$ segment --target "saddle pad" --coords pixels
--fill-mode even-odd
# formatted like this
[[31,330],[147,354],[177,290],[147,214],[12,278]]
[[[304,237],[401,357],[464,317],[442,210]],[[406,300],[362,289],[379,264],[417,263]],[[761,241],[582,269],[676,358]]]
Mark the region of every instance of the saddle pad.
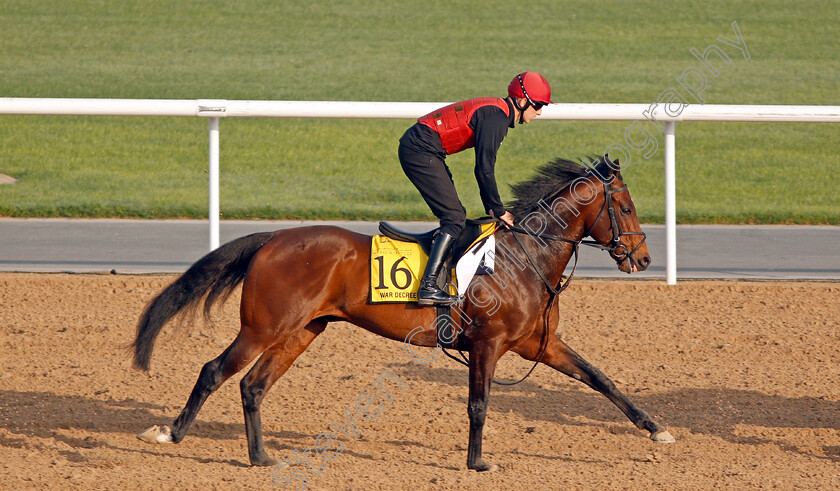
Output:
[[[418,289],[429,258],[417,243],[399,241],[383,235],[373,235],[371,242],[370,271],[370,290],[369,299],[370,303],[395,303],[416,302]],[[456,294],[454,286],[450,284],[450,294]]]

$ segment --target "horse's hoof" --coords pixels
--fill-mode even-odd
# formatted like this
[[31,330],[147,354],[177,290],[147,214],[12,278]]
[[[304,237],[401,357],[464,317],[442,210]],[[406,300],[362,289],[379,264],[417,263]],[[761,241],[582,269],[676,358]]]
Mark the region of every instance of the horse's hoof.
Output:
[[470,469],[474,470],[478,472],[494,472],[499,470],[499,467],[497,465],[488,463],[482,459],[479,459],[476,463],[470,466],[469,465]]
[[170,427],[165,425],[161,426],[155,425],[136,435],[138,439],[147,443],[173,443],[173,439]]
[[653,441],[660,443],[675,443],[675,438],[667,431],[661,431],[656,433],[652,433],[650,437]]
[[268,454],[264,453],[258,457],[249,459],[252,466],[275,466],[279,461],[270,457]]

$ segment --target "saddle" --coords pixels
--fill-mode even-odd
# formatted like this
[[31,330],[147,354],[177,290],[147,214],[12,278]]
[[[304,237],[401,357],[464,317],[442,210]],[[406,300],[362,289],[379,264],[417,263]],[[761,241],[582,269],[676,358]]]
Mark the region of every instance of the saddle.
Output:
[[[495,219],[487,217],[476,219],[467,219],[466,224],[464,228],[456,239],[449,259],[461,257],[483,233],[482,226],[490,223],[494,223]],[[379,222],[379,229],[382,234],[393,239],[408,242],[418,243],[427,255],[430,253],[433,238],[439,229],[439,227],[426,232],[418,233],[411,233],[400,229],[387,222]]]
[[[485,237],[490,233],[486,226],[496,221],[492,218],[488,217],[477,219],[467,219],[465,227],[456,239],[449,257],[446,258],[445,263],[438,278],[438,286],[446,289],[451,279],[452,263],[463,256],[479,239]],[[400,229],[386,222],[379,222],[379,231],[385,236],[395,240],[418,244],[427,256],[430,252],[433,239],[439,228],[420,233],[411,233]],[[460,332],[452,332],[451,324],[439,322],[444,317],[451,319],[451,306],[436,306],[436,312],[437,320],[436,325],[441,326],[450,326],[438,332],[438,344],[444,348],[455,349],[458,343]]]

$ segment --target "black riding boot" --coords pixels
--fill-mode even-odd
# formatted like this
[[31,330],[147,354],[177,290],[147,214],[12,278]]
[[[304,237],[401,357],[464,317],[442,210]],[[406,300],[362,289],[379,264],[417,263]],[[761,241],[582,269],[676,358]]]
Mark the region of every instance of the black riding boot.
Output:
[[452,236],[446,233],[439,233],[434,239],[430,253],[428,262],[418,292],[418,305],[422,306],[439,305],[449,305],[455,302],[457,298],[440,289],[437,284],[438,276],[445,259],[449,253],[455,240]]

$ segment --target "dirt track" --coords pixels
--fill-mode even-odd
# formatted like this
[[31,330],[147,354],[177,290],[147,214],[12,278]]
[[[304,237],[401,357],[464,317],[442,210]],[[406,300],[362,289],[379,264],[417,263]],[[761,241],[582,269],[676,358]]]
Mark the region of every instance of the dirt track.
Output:
[[[543,365],[520,386],[493,388],[484,445],[486,458],[503,469],[490,475],[466,471],[466,370],[444,357],[427,366],[412,362],[400,345],[344,324],[333,324],[271,390],[262,407],[267,450],[277,459],[294,459],[295,448],[303,453],[332,422],[346,424],[346,411],[385,369],[395,372],[407,388],[392,388],[394,399],[375,420],[355,419],[362,436],[342,438],[343,453],[328,462],[312,456],[313,465],[324,466],[320,474],[295,466],[308,475],[308,489],[579,489],[726,488],[837,489],[840,482],[840,283],[683,282],[674,288],[653,281],[578,281],[561,297],[566,323],[558,329],[563,339],[607,375],[676,437],[677,444],[652,443],[601,395]],[[200,326],[182,335],[170,326],[160,339],[148,374],[132,370],[126,345],[143,305],[174,277],[141,276],[1,274],[0,289],[0,489],[37,488],[281,488],[271,481],[271,469],[248,467],[237,376],[212,395],[182,444],[152,446],[135,439],[135,434],[152,424],[169,423],[180,411],[202,365],[220,352],[237,333],[237,301],[231,300],[212,326]],[[509,354],[500,362],[499,378],[510,380],[523,374],[531,365]]]

